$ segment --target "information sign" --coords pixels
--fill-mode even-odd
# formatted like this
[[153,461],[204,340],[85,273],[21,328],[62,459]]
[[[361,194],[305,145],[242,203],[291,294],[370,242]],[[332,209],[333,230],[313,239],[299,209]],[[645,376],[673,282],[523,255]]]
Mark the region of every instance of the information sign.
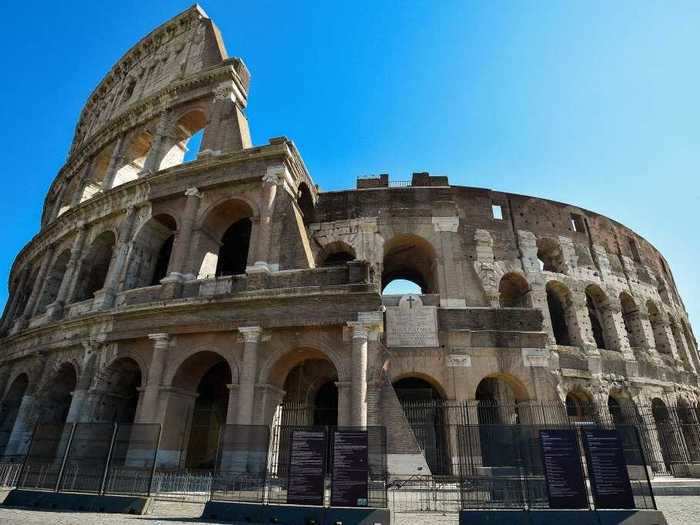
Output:
[[571,429],[549,429],[540,431],[540,440],[543,456],[545,477],[550,509],[580,509],[588,507],[588,501],[576,435],[576,431]]
[[604,429],[583,429],[583,439],[589,475],[595,506],[599,509],[630,509],[635,508],[635,504],[621,440],[616,430]]
[[326,434],[324,430],[292,430],[290,440],[287,500],[288,504],[313,505],[323,505],[324,499],[324,491],[326,439]]
[[368,452],[368,432],[360,430],[335,430],[333,434],[333,456],[331,490],[331,505],[346,507],[368,507],[368,479],[369,475]]

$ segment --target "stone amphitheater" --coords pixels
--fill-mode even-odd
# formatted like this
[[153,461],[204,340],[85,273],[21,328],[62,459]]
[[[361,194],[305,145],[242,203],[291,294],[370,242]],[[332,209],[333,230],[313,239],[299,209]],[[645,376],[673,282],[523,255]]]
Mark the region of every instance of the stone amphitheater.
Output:
[[[287,420],[322,425],[385,425],[391,473],[437,472],[442,466],[425,452],[444,442],[437,416],[440,407],[461,406],[478,421],[523,422],[528,418],[518,405],[562,406],[568,418],[586,418],[591,408],[614,419],[633,413],[656,424],[650,460],[661,474],[700,461],[700,438],[693,432],[663,433],[666,422],[697,428],[700,360],[697,342],[667,261],[646,239],[610,218],[575,206],[539,198],[449,184],[448,177],[414,172],[409,182],[395,182],[385,174],[359,178],[355,189],[326,192],[315,185],[294,142],[285,137],[271,138],[267,144],[252,145],[246,114],[250,74],[242,59],[228,56],[217,27],[197,5],[157,27],[123,55],[90,95],[80,115],[67,160],[48,190],[39,231],[16,257],[9,278],[9,298],[0,327],[0,454],[8,458],[25,454],[35,423],[105,422],[162,424],[159,465],[176,468],[204,468],[212,463],[220,427],[227,423],[269,425]],[[415,293],[392,295],[382,291],[397,279],[414,283]]]

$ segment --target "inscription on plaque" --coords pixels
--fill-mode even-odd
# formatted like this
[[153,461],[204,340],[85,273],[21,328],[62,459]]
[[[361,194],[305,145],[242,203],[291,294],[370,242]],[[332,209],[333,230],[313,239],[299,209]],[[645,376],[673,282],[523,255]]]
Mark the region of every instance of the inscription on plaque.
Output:
[[326,434],[324,430],[295,430],[291,432],[289,462],[287,500],[288,504],[313,505],[323,505],[324,497]]
[[386,326],[387,346],[392,347],[439,347],[439,342],[437,332],[437,308],[432,306],[424,306],[419,295],[405,295],[400,299],[398,307],[386,307]]
[[368,453],[368,431],[350,430],[336,430],[333,434],[333,459],[331,493],[331,505],[345,507],[366,507],[368,503],[368,478],[369,474]]
[[550,509],[579,509],[588,507],[588,501],[575,430],[561,429],[540,430],[540,440],[544,463],[544,471]]
[[635,504],[621,440],[616,430],[602,429],[583,429],[583,440],[595,507],[601,509],[635,509]]

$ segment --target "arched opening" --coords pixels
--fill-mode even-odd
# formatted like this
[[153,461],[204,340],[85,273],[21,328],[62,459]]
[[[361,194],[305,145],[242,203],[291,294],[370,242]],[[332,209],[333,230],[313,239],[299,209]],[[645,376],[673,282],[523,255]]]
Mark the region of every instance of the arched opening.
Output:
[[613,422],[616,426],[625,425],[635,425],[639,420],[639,415],[633,401],[627,398],[610,395],[608,397],[608,409]]
[[521,274],[515,273],[506,273],[501,279],[499,285],[499,302],[501,307],[510,307],[525,308],[530,307],[528,296],[530,289],[526,279]]
[[567,416],[571,422],[594,422],[594,413],[592,399],[585,393],[577,390],[567,393],[565,401]]
[[[222,426],[226,424],[229,396],[228,385],[232,383],[232,372],[227,362],[221,355],[208,351],[202,351],[188,358],[179,367],[172,381],[173,387],[181,389],[183,395],[169,399],[168,420],[181,429],[182,434],[177,441],[181,452],[180,464],[188,469],[213,469],[215,462],[219,436]],[[168,449],[173,441],[172,436],[166,445]]]
[[158,169],[161,170],[187,162],[196,160],[201,146],[201,142],[206,124],[206,116],[202,110],[194,110],[187,113],[180,118],[175,125],[175,139],[171,141],[160,162]]
[[37,306],[37,314],[41,314],[46,310],[47,306],[55,301],[58,295],[59,290],[70,259],[70,250],[65,250],[55,259],[50,271],[48,272],[42,294]]
[[448,438],[448,417],[443,395],[434,385],[421,377],[405,377],[393,383],[394,389],[419,446],[422,450],[430,470],[433,475],[449,474],[451,469],[451,457]]
[[299,185],[298,191],[297,204],[303,220],[303,224],[307,226],[314,221],[314,204],[311,192],[307,184],[303,182]]
[[217,263],[216,276],[238,275],[246,272],[247,263],[252,223],[249,218],[243,218],[231,225],[222,236]]
[[142,376],[140,367],[132,358],[119,358],[109,365],[104,372],[98,374],[98,390],[101,394],[94,411],[94,417],[96,421],[113,422],[124,424],[134,423],[139,397],[139,392],[142,382]]
[[563,284],[553,281],[549,281],[546,286],[547,303],[553,334],[556,344],[566,346],[573,345],[574,339],[571,335],[570,320],[572,316],[571,295],[568,289]]
[[144,167],[145,162],[152,145],[152,134],[148,131],[144,131],[133,138],[124,152],[123,157],[123,163],[116,171],[111,187],[115,187],[137,179]]
[[646,305],[649,321],[652,328],[656,349],[659,353],[666,354],[671,354],[671,350],[669,346],[665,326],[659,309],[653,301],[649,300]]
[[545,271],[564,274],[567,273],[561,248],[559,244],[556,240],[548,238],[542,238],[537,240],[537,256],[540,266],[541,271]]
[[414,283],[421,289],[421,293],[426,294],[438,293],[435,266],[436,257],[434,249],[429,242],[422,238],[414,235],[398,235],[385,244],[384,253],[382,279],[382,287],[383,291],[392,281],[399,279]]
[[686,347],[685,343],[678,325],[675,320],[671,317],[669,317],[669,326],[679,355],[684,364],[684,366],[688,371],[692,371],[691,365],[689,361],[689,355],[687,354]]
[[109,269],[113,250],[116,240],[114,234],[110,231],[106,231],[99,235],[93,242],[86,254],[83,258],[81,268],[73,301],[78,302],[92,298],[95,293],[103,288]]
[[327,267],[334,266],[341,266],[355,259],[355,253],[351,246],[339,241],[338,242],[334,242],[324,247],[320,257],[320,262],[319,266]]
[[87,181],[83,187],[80,199],[81,203],[95,196],[103,191],[105,179],[115,146],[114,141],[111,144],[101,149],[99,153],[94,157],[89,167],[90,172]]
[[19,317],[23,314],[32,291],[33,286],[36,280],[37,273],[37,268],[32,264],[28,264],[16,281],[17,283],[14,292],[17,296],[14,309],[11,313],[12,314],[11,321]]
[[681,319],[680,323],[688,350],[694,363],[695,363],[697,372],[700,372],[700,356],[698,352],[697,346],[693,336],[689,328],[684,319]]
[[621,311],[626,332],[630,345],[634,349],[638,349],[646,347],[646,343],[644,335],[644,331],[638,308],[633,298],[627,292],[621,292],[620,297]]
[[651,405],[652,415],[655,423],[663,460],[667,471],[671,471],[671,466],[673,461],[672,452],[675,442],[680,436],[676,436],[674,430],[674,425],[672,424],[671,417],[665,403],[660,398],[653,398]]
[[606,314],[608,313],[607,304],[607,298],[602,290],[596,286],[591,285],[586,288],[585,292],[587,309],[592,331],[593,338],[598,349],[611,349],[606,337],[605,328],[607,324]]
[[130,253],[130,258],[125,283],[125,290],[160,284],[160,280],[166,277],[177,226],[175,221],[170,215],[160,214],[153,217],[143,226],[135,237]]
[[524,386],[509,376],[494,375],[486,377],[479,382],[475,394],[477,402],[477,415],[479,426],[479,443],[483,465],[492,467],[517,465],[517,452],[513,450],[512,443],[508,443],[509,437],[509,427],[502,426],[522,423],[518,402],[528,398]]
[[700,463],[700,409],[697,407],[691,407],[685,399],[679,398],[677,412],[683,436],[691,461],[695,463]]
[[241,200],[233,199],[220,204],[208,213],[203,223],[198,239],[198,250],[201,263],[199,271],[199,278],[210,278],[215,276],[236,275],[245,273],[249,252],[252,229],[252,210],[248,204]]
[[72,399],[72,393],[76,389],[77,381],[77,374],[73,365],[69,363],[64,363],[58,369],[51,379],[47,382],[40,398],[41,398],[39,423],[46,424],[61,424],[65,423],[68,415]]
[[28,387],[28,378],[26,374],[21,374],[14,379],[0,404],[0,459],[4,456],[6,448],[16,421],[22,401]]

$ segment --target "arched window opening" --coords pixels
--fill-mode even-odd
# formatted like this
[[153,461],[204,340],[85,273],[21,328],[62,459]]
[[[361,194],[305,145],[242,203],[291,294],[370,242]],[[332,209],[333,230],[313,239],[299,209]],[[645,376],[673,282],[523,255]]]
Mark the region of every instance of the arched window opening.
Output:
[[385,253],[383,262],[382,283],[383,291],[393,281],[399,279],[409,281],[419,286],[423,294],[439,293],[435,273],[435,251],[428,241],[417,236],[411,235],[400,235],[385,244]]
[[525,308],[530,307],[528,296],[530,290],[526,279],[521,274],[515,273],[508,273],[503,276],[499,284],[499,301],[501,307],[510,307]]
[[620,295],[621,310],[625,328],[631,348],[641,348],[646,347],[644,332],[638,308],[633,298],[624,291]]
[[17,419],[22,401],[28,387],[28,378],[26,374],[21,374],[14,379],[0,405],[0,457],[4,456],[8,442]]
[[545,271],[565,274],[566,272],[563,255],[559,243],[555,240],[547,238],[542,238],[537,240],[537,256],[540,266],[540,271]]
[[206,116],[202,110],[193,110],[180,117],[175,126],[175,139],[172,139],[164,149],[167,149],[160,162],[158,169],[162,170],[174,166],[187,162],[195,160],[198,156],[201,146],[204,129],[206,125]]
[[121,104],[126,104],[132,97],[135,90],[136,84],[136,80],[131,79],[122,93]]
[[395,279],[387,283],[382,292],[383,295],[410,295],[408,294],[418,295],[422,294],[422,288],[420,284],[406,279]]
[[[681,325],[683,333],[687,347],[692,359],[696,366],[696,370],[700,371],[700,356],[693,336],[688,326],[685,322],[685,320],[681,319]],[[700,447],[698,450],[700,451]]]
[[649,300],[646,304],[649,321],[651,325],[656,349],[659,353],[670,354],[671,351],[668,345],[668,340],[663,320],[659,309],[653,301]]
[[607,303],[607,298],[601,289],[592,285],[587,287],[585,292],[588,315],[592,330],[592,334],[598,349],[611,349],[606,340],[604,327],[606,322],[605,315],[605,311]]
[[302,216],[304,225],[307,226],[314,221],[314,204],[311,192],[307,184],[303,182],[299,185],[298,191],[297,204]]
[[64,363],[59,368],[52,378],[47,384],[44,391],[40,397],[41,401],[39,423],[48,424],[62,424],[66,422],[70,407],[72,398],[72,392],[76,389],[77,381],[77,376],[74,366],[68,363]]
[[166,277],[171,255],[175,233],[177,226],[175,221],[170,215],[160,214],[153,217],[143,225],[135,237],[130,254],[124,289],[130,289],[158,285],[161,279]]
[[608,398],[608,409],[613,422],[616,425],[634,425],[638,422],[639,418],[636,407],[633,401],[626,398],[609,395]]
[[569,320],[571,305],[570,292],[562,284],[554,282],[549,282],[546,286],[547,301],[553,334],[556,344],[566,346],[570,346],[573,342],[570,335]]
[[228,364],[224,361],[220,361],[209,369],[201,379],[197,388],[197,397],[195,402],[188,446],[187,450],[186,467],[197,469],[213,469],[215,462],[220,430],[226,423],[229,393],[227,385],[231,383],[231,374]]
[[56,258],[49,272],[48,272],[42,294],[37,306],[37,315],[46,311],[47,306],[54,302],[57,298],[60,287],[70,259],[70,250],[65,250]]
[[689,361],[689,357],[686,352],[686,347],[680,330],[676,322],[673,318],[669,318],[669,323],[670,329],[680,357],[688,371],[692,371]]
[[115,174],[111,187],[115,187],[137,179],[144,167],[145,162],[152,145],[152,136],[150,132],[145,131],[135,136],[123,154],[124,161]]
[[231,199],[218,205],[208,213],[200,229],[200,234],[197,241],[197,252],[196,256],[200,262],[198,277],[202,279],[218,276],[233,275],[245,273],[249,254],[253,212],[248,204],[241,200]]
[[426,461],[433,475],[450,474],[451,462],[447,428],[448,421],[443,396],[434,386],[424,379],[417,377],[408,377],[396,381],[393,385],[397,396],[402,406],[403,410],[420,448],[424,451]]
[[589,396],[582,392],[576,391],[568,392],[565,400],[567,415],[570,421],[581,422],[593,422],[594,416],[593,404]]
[[222,237],[216,271],[216,277],[223,276],[244,274],[246,271],[252,224],[250,218],[245,218],[236,222],[229,227]]
[[319,266],[325,267],[336,266],[342,266],[351,261],[355,260],[355,252],[350,246],[343,242],[334,242],[324,247],[320,256],[320,262]]
[[18,278],[16,287],[13,293],[17,295],[14,310],[8,313],[12,318],[9,320],[14,320],[22,315],[31,294],[32,290],[37,274],[37,267],[30,263],[25,268],[22,275]]
[[103,288],[109,269],[116,238],[110,230],[99,235],[93,242],[83,259],[75,295],[73,299],[76,302],[84,301],[93,297],[95,293]]
[[88,167],[89,171],[87,181],[82,190],[80,201],[81,203],[103,192],[104,182],[115,146],[114,142],[103,148],[95,157]]
[[103,372],[98,375],[98,390],[102,393],[95,409],[94,416],[97,421],[129,424],[134,422],[139,398],[139,392],[142,382],[142,374],[139,366],[132,358],[120,358],[115,361]]

